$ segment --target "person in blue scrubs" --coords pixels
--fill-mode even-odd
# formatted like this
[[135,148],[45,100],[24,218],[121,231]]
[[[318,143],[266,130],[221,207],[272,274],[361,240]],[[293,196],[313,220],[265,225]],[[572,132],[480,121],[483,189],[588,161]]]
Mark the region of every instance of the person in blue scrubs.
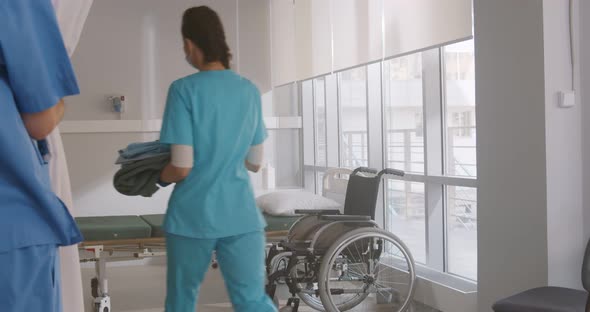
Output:
[[61,299],[59,283],[59,271],[58,246],[72,245],[81,241],[82,237],[73,219],[64,205],[51,190],[47,164],[39,150],[39,143],[59,124],[64,112],[63,97],[79,93],[74,73],[62,39],[53,7],[50,0],[0,0],[0,312],[61,311]]
[[[273,312],[277,309],[265,292],[265,221],[256,205],[248,171],[258,171],[261,165],[252,162],[249,154],[263,143],[267,136],[262,114],[260,93],[254,84],[229,69],[230,55],[222,24],[217,14],[208,7],[201,6],[189,9],[184,13],[181,27],[187,61],[200,71],[173,82],[169,90],[160,138],[161,142],[172,144],[172,162],[161,173],[162,182],[177,183],[170,199],[164,225],[167,236],[167,249],[168,259],[166,312],[194,312],[200,285],[211,263],[212,253],[215,251],[235,312]],[[184,153],[191,155],[188,163],[183,165]]]

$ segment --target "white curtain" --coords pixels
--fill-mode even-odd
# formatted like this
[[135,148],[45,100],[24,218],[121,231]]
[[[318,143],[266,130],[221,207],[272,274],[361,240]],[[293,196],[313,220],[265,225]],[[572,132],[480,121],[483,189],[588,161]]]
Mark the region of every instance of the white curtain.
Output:
[[72,56],[77,45],[92,4],[94,0],[52,0],[56,13],[61,32],[69,55]]
[[[60,249],[62,289],[63,312],[84,312],[84,306],[82,284],[79,257],[77,246],[68,246]],[[66,48],[70,57],[71,57],[78,43],[85,22],[92,4],[93,0],[52,0],[56,13]],[[58,128],[48,136],[48,144],[52,158],[49,165],[50,176],[53,190],[67,206],[73,216],[77,216],[74,208],[69,174],[62,139]]]

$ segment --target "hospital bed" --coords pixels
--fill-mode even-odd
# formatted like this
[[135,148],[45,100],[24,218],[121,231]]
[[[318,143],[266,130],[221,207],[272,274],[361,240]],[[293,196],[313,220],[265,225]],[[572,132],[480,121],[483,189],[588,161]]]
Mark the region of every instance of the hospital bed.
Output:
[[[94,312],[112,312],[109,292],[107,272],[107,263],[111,262],[141,260],[156,257],[166,256],[165,233],[162,228],[164,215],[132,215],[130,216],[109,216],[76,218],[77,223],[85,239],[80,245],[82,263],[92,262],[95,264],[96,276],[91,281]],[[324,174],[322,195],[333,199],[342,202],[345,194],[348,177],[351,171],[347,169],[330,169]],[[275,216],[264,214],[268,226],[265,230],[269,246],[285,239],[292,225],[299,220],[300,216]],[[212,267],[216,269],[216,262],[212,258]]]
[[[85,251],[81,257],[81,262],[95,262],[96,277],[91,280],[91,287],[94,309],[98,312],[111,312],[111,302],[108,289],[107,266],[108,262],[139,260],[156,257],[166,256],[165,235],[162,226],[164,215],[145,215],[141,216],[114,216],[77,218],[76,221],[86,240],[78,246]],[[269,225],[266,231],[268,241],[272,242],[285,237],[291,224],[298,219],[293,217],[281,217],[265,216]],[[212,259],[212,266],[216,269],[216,262]]]

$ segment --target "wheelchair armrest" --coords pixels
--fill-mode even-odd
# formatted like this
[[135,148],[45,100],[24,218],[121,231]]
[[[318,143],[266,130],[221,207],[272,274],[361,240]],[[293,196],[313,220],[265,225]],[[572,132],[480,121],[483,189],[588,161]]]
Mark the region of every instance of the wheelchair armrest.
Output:
[[370,221],[372,220],[370,216],[349,215],[321,215],[319,220],[326,221]]
[[296,211],[295,209],[295,214],[304,215],[319,215],[317,216],[326,215],[340,215],[340,210],[336,209],[297,209]]

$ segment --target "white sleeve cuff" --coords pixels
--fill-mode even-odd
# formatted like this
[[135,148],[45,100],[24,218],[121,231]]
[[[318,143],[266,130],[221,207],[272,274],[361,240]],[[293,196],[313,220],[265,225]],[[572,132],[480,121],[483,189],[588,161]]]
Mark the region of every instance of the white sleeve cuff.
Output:
[[250,147],[247,158],[248,163],[252,164],[253,165],[258,166],[262,165],[264,154],[263,144],[258,144],[260,145],[255,145]]
[[194,151],[192,146],[186,145],[182,145],[173,144],[171,147],[171,163],[174,167],[183,168],[192,168],[194,164]]

